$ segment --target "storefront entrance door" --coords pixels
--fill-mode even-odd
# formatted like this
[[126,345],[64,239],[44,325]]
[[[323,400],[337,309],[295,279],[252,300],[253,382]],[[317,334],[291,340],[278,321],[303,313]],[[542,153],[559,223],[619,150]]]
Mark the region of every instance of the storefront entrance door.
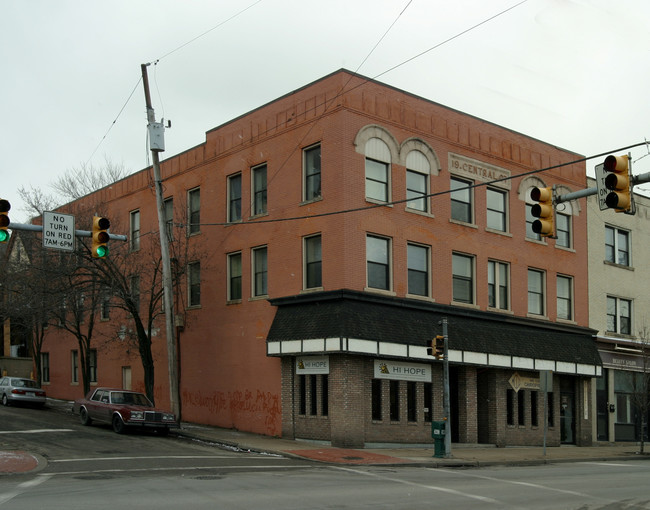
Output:
[[575,422],[574,418],[575,414],[574,399],[574,394],[567,392],[561,392],[560,413],[561,439],[561,443],[568,444],[575,444]]

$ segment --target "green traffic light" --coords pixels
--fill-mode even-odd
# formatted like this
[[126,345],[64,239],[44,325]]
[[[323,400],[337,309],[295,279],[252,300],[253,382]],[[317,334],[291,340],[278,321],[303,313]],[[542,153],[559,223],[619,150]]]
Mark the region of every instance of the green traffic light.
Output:
[[10,237],[9,233],[5,230],[0,230],[0,243],[6,242],[9,238]]
[[108,248],[105,246],[98,246],[96,249],[96,255],[98,258],[102,258],[108,255]]

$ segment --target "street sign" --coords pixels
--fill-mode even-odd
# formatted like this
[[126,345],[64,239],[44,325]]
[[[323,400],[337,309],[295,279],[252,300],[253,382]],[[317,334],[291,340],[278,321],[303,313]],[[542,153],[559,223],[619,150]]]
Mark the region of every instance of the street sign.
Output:
[[511,378],[509,379],[509,383],[513,389],[517,392],[521,389],[538,390],[540,387],[540,379],[536,377],[521,376],[518,372],[515,372]]
[[73,252],[75,247],[75,220],[74,215],[57,213],[58,212],[44,212],[43,217],[43,247],[47,248]]
[[605,179],[608,173],[604,168],[604,164],[600,164],[595,166],[595,174],[597,189],[597,194],[599,205],[600,210],[605,210],[610,208],[606,204],[605,200],[607,196],[610,191],[605,185]]

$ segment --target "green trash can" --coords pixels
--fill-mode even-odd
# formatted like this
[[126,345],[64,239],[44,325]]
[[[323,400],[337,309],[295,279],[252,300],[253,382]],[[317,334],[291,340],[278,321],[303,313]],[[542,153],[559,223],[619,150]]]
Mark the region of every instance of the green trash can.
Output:
[[441,458],[445,458],[445,445],[446,425],[446,421],[432,421],[431,428],[431,433],[434,440],[434,457]]

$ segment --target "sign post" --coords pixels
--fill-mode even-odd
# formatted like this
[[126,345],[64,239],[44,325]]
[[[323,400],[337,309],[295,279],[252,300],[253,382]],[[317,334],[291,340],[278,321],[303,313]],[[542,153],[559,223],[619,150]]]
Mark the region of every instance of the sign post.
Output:
[[75,219],[74,215],[57,213],[58,212],[43,212],[43,234],[42,239],[43,247],[53,249],[72,252],[75,248]]

